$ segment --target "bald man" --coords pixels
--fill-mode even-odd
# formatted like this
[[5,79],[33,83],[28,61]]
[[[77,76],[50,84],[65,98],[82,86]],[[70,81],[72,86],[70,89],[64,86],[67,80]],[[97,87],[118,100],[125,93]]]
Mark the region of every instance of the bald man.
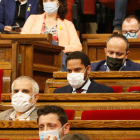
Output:
[[118,34],[117,34],[110,36],[106,43],[106,48],[104,49],[106,57],[106,59],[96,63],[92,63],[91,66],[91,71],[140,71],[140,64],[134,62],[128,59],[127,58],[130,52],[128,51],[129,49],[129,43],[127,39],[122,35]]
[[133,15],[126,17],[124,21],[123,20],[122,29],[122,34],[127,38],[140,38],[140,21],[139,17],[135,16],[136,15]]

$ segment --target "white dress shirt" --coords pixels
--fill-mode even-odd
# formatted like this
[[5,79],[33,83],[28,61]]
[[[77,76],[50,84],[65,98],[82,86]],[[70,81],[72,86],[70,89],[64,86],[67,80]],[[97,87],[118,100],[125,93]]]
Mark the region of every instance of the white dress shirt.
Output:
[[17,119],[16,116],[16,111],[12,112],[10,116],[10,120],[16,120],[25,121],[25,120],[29,121],[30,119],[30,115],[35,109],[35,107],[32,108],[23,114]]
[[[88,77],[88,79],[87,83],[80,89],[82,89],[84,90],[80,93],[87,93],[87,91],[91,83],[90,79]],[[72,93],[75,94],[76,93],[76,89],[74,87]]]

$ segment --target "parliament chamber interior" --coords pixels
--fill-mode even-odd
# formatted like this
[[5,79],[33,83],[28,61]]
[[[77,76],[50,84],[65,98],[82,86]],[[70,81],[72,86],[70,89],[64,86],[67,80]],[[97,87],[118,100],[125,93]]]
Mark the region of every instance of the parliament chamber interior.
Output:
[[[68,134],[81,133],[89,137],[90,140],[140,140],[140,30],[140,20],[136,17],[140,17],[140,0],[54,0],[1,0],[0,3],[0,140],[42,140],[40,134],[38,115],[32,121],[30,114],[20,120],[16,115],[14,119],[11,117],[17,112],[22,115],[26,115],[27,109],[22,112],[16,110],[16,107],[21,103],[13,100],[20,99],[22,104],[23,93],[14,88],[20,80],[25,82],[19,85],[25,85],[29,87],[24,80],[28,80],[39,85],[39,96],[32,99],[36,99],[35,103],[31,105],[37,110],[49,105],[61,107],[66,113],[70,127]],[[84,77],[79,83],[82,82],[81,86],[73,86],[78,78],[70,82],[68,76],[70,73],[70,66],[74,68],[75,64],[68,66],[69,63],[77,59],[81,61],[80,65],[84,66]],[[122,50],[115,55],[119,55],[117,59],[112,55],[113,51],[108,50],[114,38],[114,43],[111,49],[115,47],[120,40],[127,45],[124,57],[122,52],[124,45],[121,46]],[[53,12],[57,9],[59,20],[53,19],[51,14],[46,10],[48,5],[43,3],[55,3]],[[87,89],[85,92],[77,92],[76,90],[85,85],[88,80],[99,85],[93,86],[92,90]],[[138,24],[138,30],[133,29],[135,22],[131,24],[132,29],[129,31],[125,30],[125,22],[129,23],[134,19]],[[41,17],[41,12],[35,13],[35,1],[37,1],[37,8],[41,9],[40,2],[44,7],[45,14]],[[62,11],[58,10],[62,5],[67,7],[67,12],[64,19]],[[2,119],[4,111],[13,110],[7,119]],[[23,14],[26,15],[23,26],[20,29],[17,23],[22,24]],[[15,17],[10,16],[8,21],[8,12],[12,15],[9,9],[13,12],[15,7]],[[41,24],[40,20],[44,17],[51,17],[49,22],[44,19]],[[62,140],[59,134],[59,138],[55,139],[45,138],[48,140]],[[86,58],[90,60],[91,65],[85,66],[87,62]],[[63,70],[63,65],[67,66],[67,70]],[[31,78],[23,77],[23,80],[17,77],[27,76]],[[62,92],[61,87],[68,87]],[[13,98],[15,93],[20,95]],[[13,17],[14,24],[10,24]],[[119,42],[116,50],[119,51]],[[23,10],[23,13],[20,14],[19,10]],[[28,12],[32,12],[30,18]],[[49,27],[53,27],[50,33]],[[74,78],[80,76],[78,73]],[[115,59],[110,59],[111,55]],[[87,77],[85,80],[85,71]],[[102,89],[98,90],[100,85]],[[101,67],[97,66],[102,63]],[[72,139],[75,140],[83,140],[81,139]],[[113,66],[112,62],[116,62]],[[30,92],[25,88],[26,92]],[[117,65],[121,66],[118,69]],[[71,84],[71,91],[69,89]],[[74,71],[77,71],[76,67]],[[75,51],[76,53],[72,56]],[[55,24],[51,26],[54,22]],[[19,30],[14,30],[18,28]]]

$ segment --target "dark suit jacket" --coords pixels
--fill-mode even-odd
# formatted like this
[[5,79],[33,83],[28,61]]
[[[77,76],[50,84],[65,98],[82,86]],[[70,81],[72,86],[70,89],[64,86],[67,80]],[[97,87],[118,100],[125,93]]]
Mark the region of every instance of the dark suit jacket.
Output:
[[[105,85],[99,84],[92,80],[91,79],[91,83],[87,91],[87,93],[114,93],[113,89],[112,88]],[[72,93],[73,89],[71,85],[67,85],[69,86],[65,86],[61,88],[55,89],[53,93]]]
[[[1,0],[0,5],[0,30],[1,32],[4,31],[4,27],[7,26],[12,26],[14,21],[16,7],[16,3],[15,0]],[[32,14],[38,14],[38,0],[27,0],[26,13],[25,17],[25,21],[26,21],[28,17]],[[30,11],[27,11],[28,7],[30,7]]]
[[[132,61],[128,59],[126,59],[126,67],[122,68],[121,71],[140,71],[140,64],[136,63],[135,63]],[[101,61],[96,63],[92,63],[91,66],[91,71],[106,71],[104,64],[106,61],[107,60],[103,60]]]

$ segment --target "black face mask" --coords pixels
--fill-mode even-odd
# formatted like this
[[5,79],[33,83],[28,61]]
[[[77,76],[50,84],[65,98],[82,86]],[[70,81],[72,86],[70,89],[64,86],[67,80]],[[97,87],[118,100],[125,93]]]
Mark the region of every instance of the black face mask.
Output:
[[115,70],[118,71],[123,65],[123,59],[114,58],[107,56],[107,60],[106,61],[107,65],[111,70]]

